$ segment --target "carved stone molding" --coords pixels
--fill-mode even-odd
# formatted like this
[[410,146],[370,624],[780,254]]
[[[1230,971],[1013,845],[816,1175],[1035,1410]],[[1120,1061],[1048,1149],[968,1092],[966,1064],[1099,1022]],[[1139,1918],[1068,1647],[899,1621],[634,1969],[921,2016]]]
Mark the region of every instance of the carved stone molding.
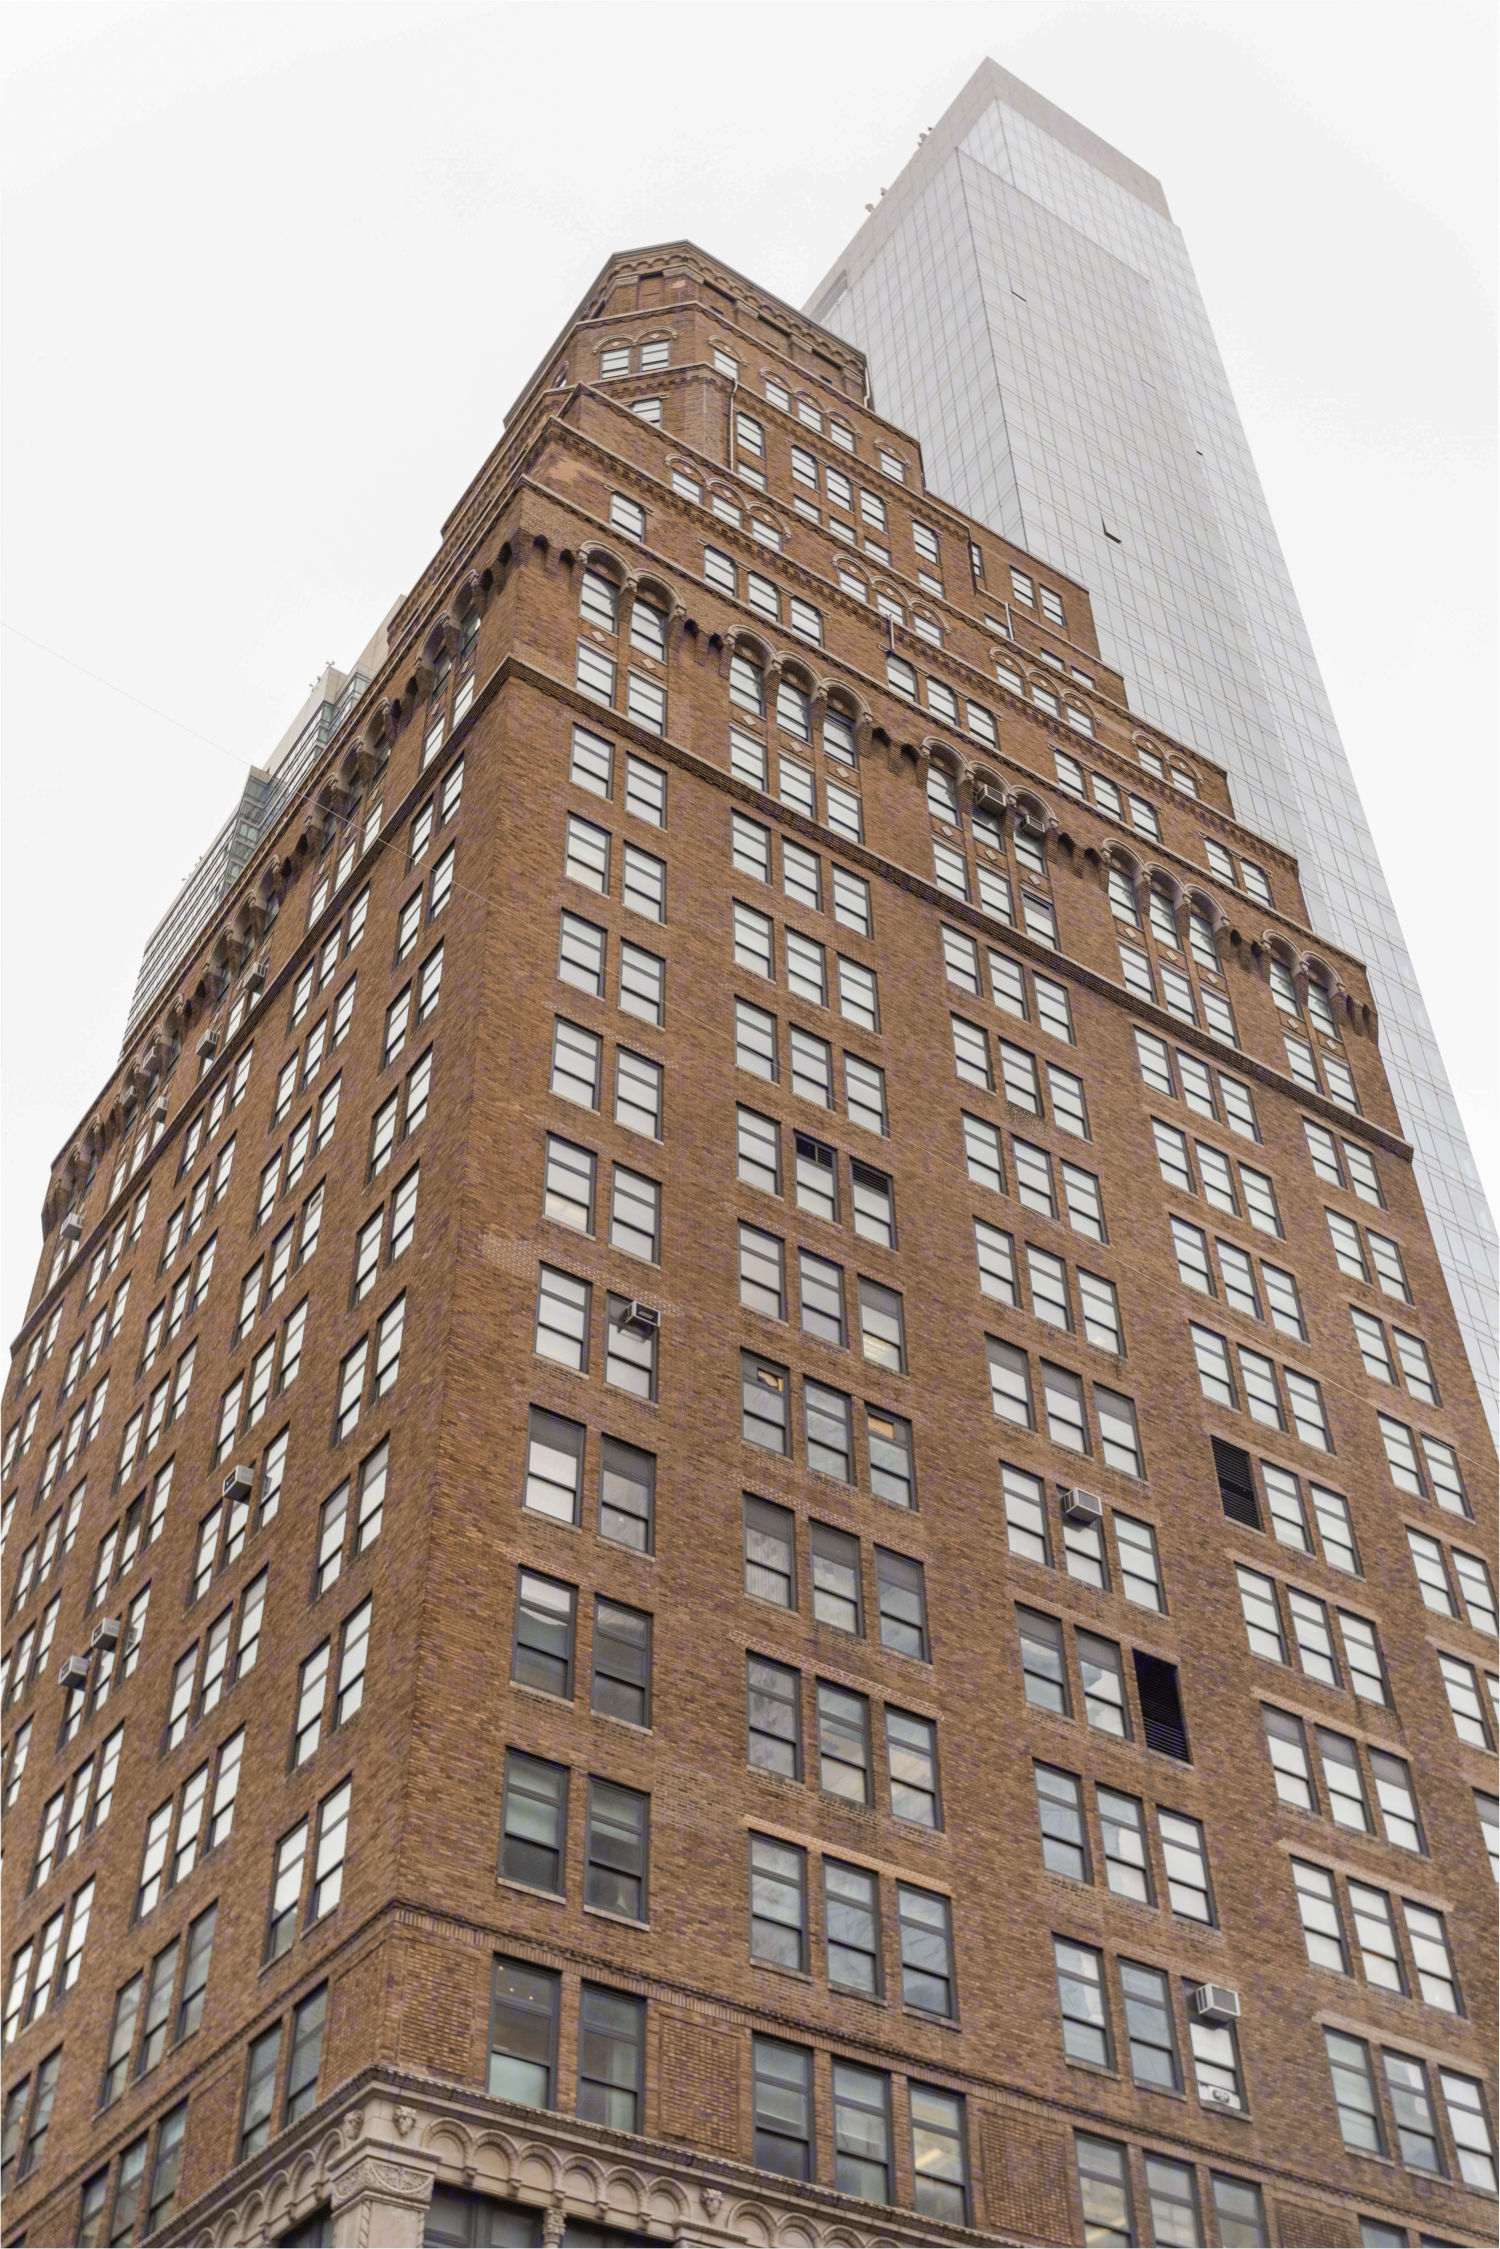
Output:
[[332,2203],[336,2249],[419,2249],[434,2184],[444,2182],[537,2212],[549,2244],[562,2242],[568,2218],[608,2221],[628,2238],[676,2243],[679,2249],[724,2249],[747,2241],[783,2249],[939,2249],[943,2243],[1013,2243],[1007,2233],[954,2228],[907,2211],[873,2209],[827,2187],[795,2185],[741,2163],[486,2097],[472,2089],[371,2068],[314,2118],[231,2175],[231,2182],[180,2214],[174,2239],[216,2249],[277,2239],[323,2204]]
[[349,2166],[334,2173],[331,2183],[331,2202],[336,2212],[360,2197],[370,2197],[383,2202],[407,2203],[425,2208],[430,2201],[435,2172],[366,2155],[359,2157]]

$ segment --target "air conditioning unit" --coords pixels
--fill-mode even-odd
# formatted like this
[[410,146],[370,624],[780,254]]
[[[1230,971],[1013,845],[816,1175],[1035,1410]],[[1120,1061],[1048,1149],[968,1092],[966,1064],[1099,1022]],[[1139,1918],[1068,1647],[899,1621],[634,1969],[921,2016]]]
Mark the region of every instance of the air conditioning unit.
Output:
[[65,1689],[84,1686],[87,1682],[90,1668],[88,1658],[81,1656],[72,1656],[63,1660],[57,1674],[59,1685]]
[[1099,1494],[1081,1487],[1063,1488],[1061,1496],[1062,1512],[1066,1520],[1077,1525],[1099,1524],[1103,1520],[1104,1504]]
[[205,1061],[211,1060],[216,1052],[218,1044],[218,1033],[216,1029],[210,1029],[198,1040],[195,1051]]
[[1226,2088],[1209,2087],[1202,2090],[1200,2097],[1204,2104],[1226,2110],[1238,2112],[1242,2106],[1239,2096]]
[[222,1498],[226,1501],[248,1500],[253,1487],[253,1475],[251,1467],[243,1464],[236,1464],[225,1475],[222,1486]]
[[975,782],[972,793],[972,800],[974,804],[982,806],[992,806],[998,809],[1003,808],[1005,800],[1002,792],[990,783]]
[[265,988],[266,974],[264,967],[258,964],[249,971],[244,981],[245,992],[251,998],[257,998]]
[[95,1624],[91,1634],[90,1647],[111,1650],[118,1646],[121,1630],[121,1620],[116,1617],[103,1617]]
[[163,1096],[156,1100],[152,1108],[151,1115],[152,1121],[157,1124],[165,1124],[168,1118],[169,1106],[167,1099]]
[[621,1319],[620,1325],[639,1335],[648,1337],[657,1333],[660,1322],[660,1313],[642,1300],[629,1300]]
[[1238,1992],[1232,1988],[1210,1983],[1194,1988],[1189,1997],[1190,2012],[1200,2021],[1222,2024],[1236,2020],[1241,2012]]
[[64,1217],[61,1224],[61,1238],[66,1241],[77,1241],[81,1236],[82,1228],[80,1219],[76,1213],[70,1211]]

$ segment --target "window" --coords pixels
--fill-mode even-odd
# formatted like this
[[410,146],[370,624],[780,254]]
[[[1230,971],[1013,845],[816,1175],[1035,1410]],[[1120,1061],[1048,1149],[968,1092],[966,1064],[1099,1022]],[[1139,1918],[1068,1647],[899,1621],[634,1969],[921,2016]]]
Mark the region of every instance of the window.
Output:
[[1107,2069],[1112,2066],[1107,2005],[1104,1988],[1102,1955],[1095,1950],[1055,1936],[1053,1944],[1057,1986],[1062,2019],[1064,2053],[1068,2059]]
[[326,1982],[300,2002],[293,2011],[291,2043],[283,2110],[283,2124],[290,2124],[316,2105],[322,2042],[327,2005],[327,1987]]
[[553,2107],[561,1978],[555,1971],[496,1956],[493,1969],[487,2084],[489,2094],[540,2108]]
[[1365,2041],[1325,2028],[1324,2035],[1336,2108],[1344,2145],[1359,2152],[1381,2156],[1387,2152],[1368,2048]]
[[[645,511],[638,503],[619,493],[612,493],[610,499],[609,520],[612,526],[633,539],[642,540],[645,534]],[[607,369],[601,364],[601,373],[611,373],[624,370]],[[647,371],[643,353],[641,371]],[[592,575],[586,572],[585,579]]]
[[1078,1882],[1091,1883],[1092,1875],[1081,1788],[1075,1776],[1041,1764],[1034,1767],[1043,1860],[1048,1871]]
[[835,2184],[840,2191],[877,2203],[888,2203],[891,2194],[890,2151],[889,2082],[885,2074],[834,2057],[832,2066]]
[[[1075,2149],[1080,2197],[1088,2242],[1125,2249],[1136,2240],[1127,2153],[1121,2144],[1076,2132]],[[1153,2189],[1152,2212],[1160,2241],[1195,2241],[1200,2238],[1195,2225],[1192,2231],[1164,2231]],[[1190,2182],[1193,2175],[1187,2166],[1172,2165],[1170,2170],[1184,2172]],[[1161,2159],[1146,2157],[1149,2185],[1152,2165]]]
[[868,1804],[872,1801],[868,1698],[820,1680],[816,1691],[819,1761],[819,1784],[822,1789],[849,1802]]
[[1448,2068],[1440,2066],[1439,2077],[1458,2162],[1460,2179],[1467,2185],[1492,2194],[1497,2186],[1493,2136],[1480,2082]]
[[621,2131],[636,2131],[643,2094],[645,2001],[586,1982],[581,1986],[579,2020],[579,2076],[576,2114]]
[[664,1070],[661,1064],[619,1047],[616,1052],[615,1093],[615,1122],[654,1140],[662,1138],[662,1113],[664,1086]]
[[1064,1716],[1070,1715],[1069,1700],[1061,1626],[1055,1618],[1018,1606],[1017,1617],[1025,1699],[1036,1706]]
[[897,1882],[897,1901],[903,2005],[951,2020],[957,2013],[949,1899],[944,1896]]
[[808,2049],[757,2035],[752,2044],[754,2141],[753,2160],[756,2166],[793,2179],[810,2180],[813,2170],[812,2054]]
[[802,1755],[800,1705],[800,1675],[794,1670],[751,1652],[747,1656],[747,1760],[752,1768],[773,1772],[793,1780],[802,1779]]
[[1104,1848],[1106,1880],[1111,1891],[1147,1904],[1155,1903],[1147,1851],[1144,1810],[1139,1800],[1100,1786],[1096,1792]]
[[585,1433],[580,1425],[532,1406],[529,1413],[527,1464],[523,1505],[564,1522],[578,1521]]
[[922,1564],[877,1546],[875,1560],[880,1638],[884,1647],[923,1661],[930,1660],[925,1607],[925,1580]]
[[588,1785],[585,1855],[584,1905],[642,1923],[646,1919],[649,1798],[634,1790],[593,1777]]
[[935,1830],[943,1826],[938,1776],[936,1729],[934,1721],[887,1707],[887,1751],[892,1815]]
[[591,1708],[641,1727],[650,1726],[652,1618],[647,1614],[597,1596],[595,1606]]
[[1122,1959],[1119,1968],[1131,2073],[1136,2083],[1174,2092],[1180,2089],[1181,2075],[1172,2018],[1168,1978],[1160,1970]]
[[1042,1361],[1042,1386],[1048,1434],[1052,1442],[1068,1450],[1084,1455],[1090,1451],[1083,1401],[1083,1383],[1072,1371]]
[[806,1851],[753,1833],[749,1836],[750,1916],[750,1958],[777,1967],[805,1971],[808,1964],[806,1871]]
[[501,1879],[556,1895],[563,1894],[569,1776],[567,1769],[511,1749],[506,1752],[503,1789],[499,1873]]

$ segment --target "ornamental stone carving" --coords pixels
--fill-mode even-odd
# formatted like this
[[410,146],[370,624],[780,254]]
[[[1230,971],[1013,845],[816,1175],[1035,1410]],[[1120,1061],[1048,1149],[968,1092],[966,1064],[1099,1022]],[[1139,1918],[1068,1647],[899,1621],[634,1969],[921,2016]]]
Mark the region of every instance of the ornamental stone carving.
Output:
[[364,2156],[333,2177],[331,2199],[335,2212],[363,2196],[379,2201],[425,2207],[431,2198],[433,2175],[431,2170],[412,2167],[372,2156]]

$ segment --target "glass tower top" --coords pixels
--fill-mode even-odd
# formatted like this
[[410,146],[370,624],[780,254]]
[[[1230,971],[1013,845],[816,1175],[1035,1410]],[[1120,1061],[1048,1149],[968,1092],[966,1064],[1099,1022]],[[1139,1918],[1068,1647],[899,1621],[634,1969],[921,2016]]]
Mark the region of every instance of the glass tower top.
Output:
[[991,61],[983,63],[811,298],[807,312],[866,353],[877,408],[922,440],[929,486],[1090,589],[1102,654],[1123,673],[1132,708],[1226,766],[1240,818],[1297,854],[1313,924],[1366,962],[1381,1011],[1381,1049],[1415,1158],[1419,1181],[1482,1394],[1496,1411],[1496,1232],[1190,262],[1157,181]]

